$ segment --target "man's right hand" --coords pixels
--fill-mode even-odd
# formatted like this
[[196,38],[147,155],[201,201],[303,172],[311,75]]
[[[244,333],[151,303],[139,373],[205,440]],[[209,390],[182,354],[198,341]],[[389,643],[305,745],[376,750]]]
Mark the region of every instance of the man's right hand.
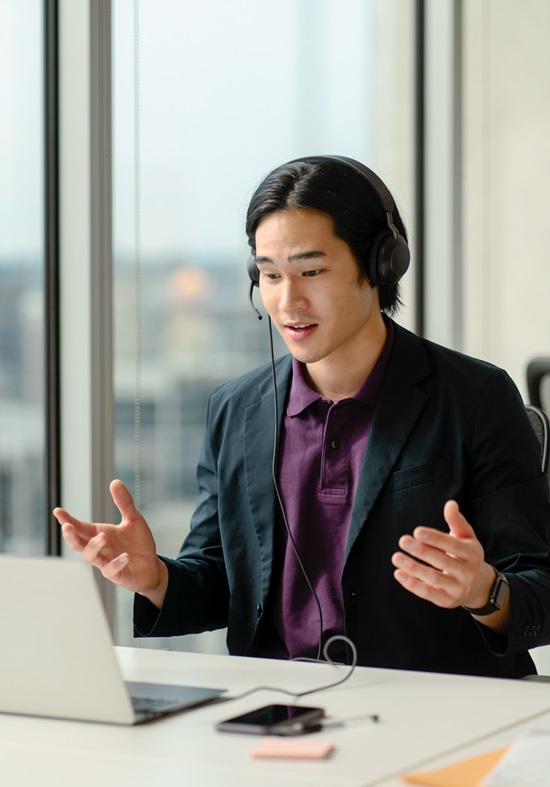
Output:
[[131,494],[121,481],[115,480],[109,485],[113,500],[121,514],[122,519],[120,525],[92,523],[79,520],[61,508],[56,508],[53,513],[61,525],[64,538],[70,549],[81,553],[83,560],[97,567],[105,577],[114,583],[144,596],[160,609],[163,603],[168,583],[168,571],[165,564],[158,558],[154,538],[146,521],[135,507]]

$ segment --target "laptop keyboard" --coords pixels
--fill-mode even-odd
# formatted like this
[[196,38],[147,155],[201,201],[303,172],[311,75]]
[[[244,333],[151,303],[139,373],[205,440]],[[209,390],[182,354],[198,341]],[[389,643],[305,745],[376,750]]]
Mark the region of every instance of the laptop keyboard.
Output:
[[205,703],[219,696],[225,690],[177,685],[151,684],[147,682],[127,681],[125,685],[133,706],[134,712],[139,721],[149,718],[174,712]]
[[180,707],[181,703],[173,699],[158,697],[132,696],[131,699],[134,710],[137,713],[153,713],[166,711]]

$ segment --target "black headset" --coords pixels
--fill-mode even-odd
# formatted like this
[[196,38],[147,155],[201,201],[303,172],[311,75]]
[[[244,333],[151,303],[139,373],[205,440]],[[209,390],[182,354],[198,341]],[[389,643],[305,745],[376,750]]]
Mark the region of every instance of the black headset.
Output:
[[[381,179],[371,170],[361,163],[353,159],[340,156],[312,156],[294,160],[288,163],[311,163],[338,162],[363,177],[375,193],[379,202],[386,214],[387,226],[376,234],[372,241],[365,269],[365,273],[370,283],[375,286],[396,284],[402,277],[408,269],[410,261],[410,251],[406,241],[400,234],[393,221],[393,212],[395,208],[395,203],[391,194]],[[247,263],[248,273],[253,286],[259,286],[259,271],[254,258],[250,257]]]

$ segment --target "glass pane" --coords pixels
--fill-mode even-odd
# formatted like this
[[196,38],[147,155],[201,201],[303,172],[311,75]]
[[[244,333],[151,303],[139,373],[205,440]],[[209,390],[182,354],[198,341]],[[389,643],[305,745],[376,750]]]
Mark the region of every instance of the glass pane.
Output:
[[[195,471],[208,393],[217,385],[269,360],[266,320],[259,324],[248,303],[247,246],[243,229],[247,202],[260,179],[277,164],[304,154],[338,153],[370,161],[372,125],[369,112],[375,65],[372,53],[373,3],[363,0],[280,0],[276,3],[244,0],[141,0],[137,37],[132,0],[115,0],[113,21],[114,109],[114,161],[116,473],[134,490],[136,458],[141,467],[140,506],[152,527],[160,554],[177,555],[196,501]],[[131,595],[117,590],[119,615],[118,640],[125,645],[131,641]],[[200,646],[191,636],[167,642],[168,647],[224,649],[222,634],[205,635]],[[136,346],[140,348],[137,378],[141,407],[141,448],[135,453]]]
[[42,87],[42,2],[38,0],[0,0],[0,104],[2,115],[0,126],[0,500],[0,552],[44,553],[46,541],[43,495],[44,434],[43,225],[43,174],[42,151],[43,126]]

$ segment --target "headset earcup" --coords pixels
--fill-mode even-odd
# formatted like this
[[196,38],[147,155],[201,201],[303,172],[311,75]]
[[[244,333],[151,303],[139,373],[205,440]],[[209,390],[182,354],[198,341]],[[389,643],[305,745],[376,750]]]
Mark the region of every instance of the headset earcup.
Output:
[[247,269],[249,277],[252,282],[255,286],[259,286],[259,271],[256,263],[253,256],[249,256],[247,263]]
[[375,286],[396,284],[407,271],[410,261],[410,249],[400,234],[396,239],[388,229],[376,234],[371,244],[368,261],[367,276],[370,282]]
[[370,246],[365,273],[369,281],[374,287],[384,283],[380,277],[379,255],[382,244],[389,236],[388,228],[378,232],[374,237],[370,245]]

